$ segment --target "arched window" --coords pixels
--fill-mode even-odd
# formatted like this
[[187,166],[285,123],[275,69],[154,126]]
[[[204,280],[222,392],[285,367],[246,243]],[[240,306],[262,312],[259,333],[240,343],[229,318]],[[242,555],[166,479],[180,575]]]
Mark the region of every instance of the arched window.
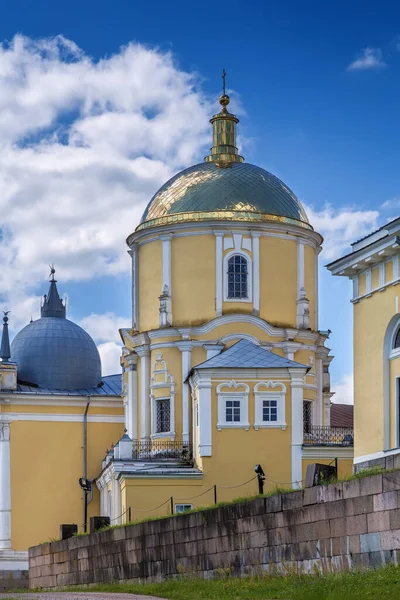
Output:
[[396,333],[394,339],[393,349],[395,349],[400,348],[400,328],[399,328]]
[[248,261],[243,255],[235,254],[228,259],[228,299],[239,299],[248,298]]

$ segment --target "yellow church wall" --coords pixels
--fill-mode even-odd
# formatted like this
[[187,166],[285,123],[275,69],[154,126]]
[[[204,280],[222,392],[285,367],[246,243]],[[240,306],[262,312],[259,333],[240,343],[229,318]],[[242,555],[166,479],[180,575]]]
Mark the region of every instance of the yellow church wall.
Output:
[[355,457],[370,454],[383,450],[383,417],[384,413],[383,402],[383,348],[384,338],[389,322],[396,312],[396,296],[400,296],[400,288],[391,285],[380,292],[373,293],[370,297],[362,299],[354,305],[354,382],[355,404],[354,410],[355,430]]
[[[60,523],[83,523],[83,496],[77,480],[83,475],[83,423],[53,422],[12,421],[10,435],[11,445],[12,532],[12,547],[16,550],[27,550],[28,547],[58,536]],[[124,424],[110,423],[92,423],[88,422],[88,478],[93,479],[99,474],[106,449],[123,435]],[[99,513],[99,496],[94,485],[94,497],[88,508],[89,517]]]
[[375,289],[379,287],[379,267],[376,267],[372,269],[371,275],[371,279],[372,289]]
[[366,278],[365,273],[359,275],[358,284],[358,293],[360,297],[366,293]]
[[315,327],[316,318],[315,311],[316,308],[315,303],[315,268],[316,256],[315,249],[307,244],[304,244],[304,285],[307,297],[309,300],[310,328],[314,331]]
[[397,396],[397,387],[398,383],[397,378],[400,377],[400,355],[399,357],[389,360],[390,386],[390,406],[391,428],[390,434],[391,448],[398,447],[397,432],[396,421],[398,417]]
[[272,324],[295,327],[296,323],[296,302],[297,280],[297,243],[291,240],[271,237],[261,236],[260,241],[260,317]]
[[393,279],[393,263],[392,261],[388,261],[385,265],[385,281],[387,282],[391,282]]
[[215,271],[215,236],[206,234],[201,236],[176,237],[172,238],[171,249],[172,293],[173,326],[201,324],[215,317],[216,278]]
[[140,331],[144,331],[154,329],[159,326],[159,297],[162,291],[162,242],[157,240],[140,246],[139,251],[139,259],[138,280],[140,293],[139,294],[139,327]]
[[191,356],[191,365],[192,367],[200,364],[205,361],[206,361],[207,355],[206,351],[204,348],[195,346],[197,347],[192,347]]
[[[353,462],[353,458],[348,458],[342,459],[341,457],[338,461],[338,479],[343,479],[351,475],[352,475]],[[326,465],[330,465],[334,464],[334,458],[322,459],[324,458],[312,459],[303,459],[302,464],[302,472],[303,482],[305,481],[306,473],[308,465],[318,463]]]
[[[9,404],[4,406],[1,412],[6,413],[38,414],[61,415],[69,414],[74,415],[83,415],[86,404],[79,406],[72,406],[66,405],[62,406],[46,405],[19,405]],[[91,415],[124,415],[124,411],[121,400],[115,407],[91,406]]]

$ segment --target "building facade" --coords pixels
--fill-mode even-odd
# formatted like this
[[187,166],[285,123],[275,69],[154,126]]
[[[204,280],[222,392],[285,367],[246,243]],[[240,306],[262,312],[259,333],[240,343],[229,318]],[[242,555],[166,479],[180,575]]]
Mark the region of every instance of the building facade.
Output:
[[400,235],[400,219],[395,219],[378,230],[352,244],[352,252],[328,265],[333,275],[348,277],[352,282],[352,298],[354,322],[354,384],[355,464],[385,457],[396,451],[400,444],[400,412],[399,408],[400,354],[399,275]]

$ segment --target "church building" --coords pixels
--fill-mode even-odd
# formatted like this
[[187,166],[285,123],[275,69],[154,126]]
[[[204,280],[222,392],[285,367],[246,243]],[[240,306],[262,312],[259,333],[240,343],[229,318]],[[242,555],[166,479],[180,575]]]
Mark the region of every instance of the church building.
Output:
[[204,161],[173,176],[151,199],[138,226],[127,241],[132,262],[132,325],[120,331],[123,344],[120,374],[102,378],[99,353],[90,335],[68,319],[52,271],[49,294],[45,297],[40,318],[23,328],[9,347],[7,314],[4,318],[0,373],[0,569],[24,567],[27,547],[58,536],[60,523],[77,523],[81,532],[91,515],[109,516],[113,524],[176,512],[259,493],[255,466],[265,473],[264,489],[302,487],[308,463],[338,461],[339,476],[351,471],[353,452],[353,428],[331,426],[330,351],[326,344],[329,333],[318,329],[318,259],[323,238],[314,230],[298,198],[282,181],[262,168],[245,162],[236,146],[237,117],[228,110],[230,98],[224,93],[220,98],[220,111],[212,117],[212,148]]

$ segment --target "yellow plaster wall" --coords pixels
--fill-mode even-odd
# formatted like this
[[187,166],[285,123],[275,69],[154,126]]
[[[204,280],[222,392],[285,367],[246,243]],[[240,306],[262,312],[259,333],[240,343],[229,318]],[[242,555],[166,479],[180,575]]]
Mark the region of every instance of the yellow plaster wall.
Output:
[[315,299],[315,266],[316,256],[314,248],[306,244],[304,246],[304,281],[307,298],[309,299],[310,323],[310,328],[315,329],[316,316],[315,313],[316,308]]
[[260,317],[273,324],[295,327],[296,322],[297,263],[297,245],[295,241],[272,237],[260,236]]
[[366,292],[366,278],[365,273],[359,275],[358,292],[359,296],[361,296],[365,294]]
[[385,272],[386,282],[391,282],[393,279],[393,262],[391,261],[387,261],[385,267]]
[[372,283],[372,289],[375,289],[379,287],[379,267],[376,267],[372,269],[371,281]]
[[172,309],[174,326],[199,324],[209,320],[215,316],[216,279],[215,268],[215,251],[216,244],[214,235],[205,234],[201,236],[175,237],[171,241],[172,297],[173,305]]
[[383,402],[383,346],[385,334],[390,320],[395,314],[396,308],[396,296],[400,296],[400,288],[396,286],[390,286],[381,291],[363,299],[354,305],[354,381],[355,403],[354,411],[355,429],[355,457],[377,452],[383,450],[383,417],[384,413]]
[[139,268],[138,272],[139,292],[139,327],[140,331],[145,331],[157,328],[159,325],[159,297],[162,291],[162,242],[157,240],[140,246],[139,251]]
[[[58,538],[60,523],[83,523],[83,496],[77,480],[83,475],[83,423],[22,421],[12,421],[11,426],[11,479],[12,501],[12,547],[16,550],[27,550],[29,546],[35,545],[52,537]],[[88,478],[95,478],[101,470],[101,462],[107,449],[122,436],[124,425],[111,423],[92,423],[88,422]],[[94,498],[88,506],[89,517],[99,513],[99,495],[94,485]]]

